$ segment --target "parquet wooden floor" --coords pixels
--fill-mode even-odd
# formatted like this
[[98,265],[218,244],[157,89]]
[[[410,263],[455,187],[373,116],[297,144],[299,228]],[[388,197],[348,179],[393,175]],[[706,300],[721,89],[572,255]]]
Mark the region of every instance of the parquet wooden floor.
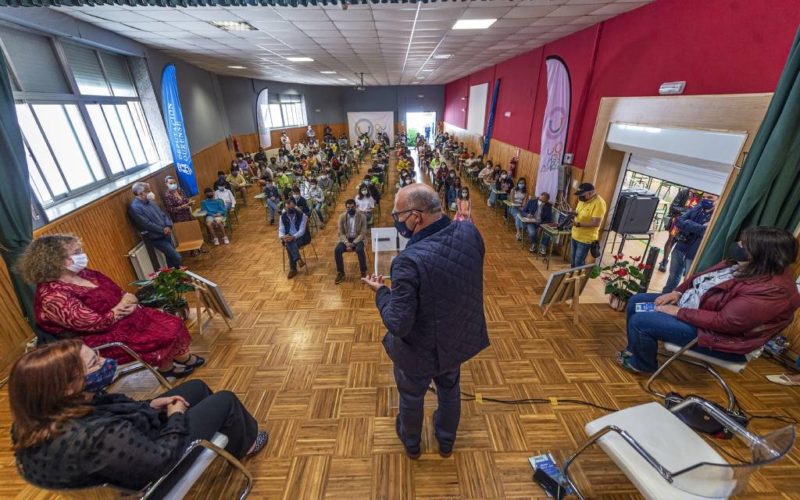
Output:
[[[347,282],[335,286],[334,248],[336,224],[330,224],[313,240],[319,260],[308,253],[308,269],[289,282],[285,276],[275,227],[266,225],[263,207],[252,202],[242,212],[230,246],[213,247],[209,255],[188,261],[193,270],[220,284],[237,317],[230,332],[221,321],[212,322],[203,337],[195,334],[194,349],[207,356],[208,364],[196,373],[213,388],[234,390],[271,436],[267,450],[245,463],[256,477],[251,499],[445,499],[546,498],[533,481],[527,457],[550,451],[561,461],[586,437],[582,426],[604,412],[583,406],[519,405],[465,402],[455,452],[449,460],[438,457],[429,419],[436,399],[428,395],[422,457],[416,461],[407,460],[395,435],[394,422],[398,402],[390,363],[379,342],[385,332],[374,305],[372,293],[357,282],[357,262],[353,255],[346,256]],[[612,358],[624,343],[624,316],[599,303],[585,306],[581,325],[573,326],[566,307],[545,318],[536,304],[547,279],[534,267],[532,257],[515,242],[512,233],[475,193],[474,218],[486,241],[485,305],[492,346],[462,367],[462,390],[502,399],[541,397],[575,398],[618,409],[652,400],[640,387],[640,379],[618,369]],[[800,419],[800,391],[767,383],[762,374],[780,370],[760,359],[741,376],[726,374],[746,410],[758,413],[779,411]],[[575,469],[578,480],[592,497],[638,498],[632,485],[602,451],[592,450]],[[745,498],[791,498],[800,490],[800,453],[795,449],[786,459],[753,476]],[[0,452],[0,498],[56,498],[27,485],[17,476],[6,438]],[[219,464],[193,491],[192,498],[231,498],[239,483],[226,467]],[[683,392],[722,397],[709,377],[697,370],[682,367],[669,373],[667,380]],[[145,374],[127,378],[120,390],[145,394],[156,385]],[[0,395],[1,435],[8,436],[10,421],[6,391]],[[387,189],[378,226],[391,226],[392,187]],[[356,188],[354,179],[337,201],[334,217],[342,212],[344,201]],[[760,432],[779,424],[756,420],[753,427]]]

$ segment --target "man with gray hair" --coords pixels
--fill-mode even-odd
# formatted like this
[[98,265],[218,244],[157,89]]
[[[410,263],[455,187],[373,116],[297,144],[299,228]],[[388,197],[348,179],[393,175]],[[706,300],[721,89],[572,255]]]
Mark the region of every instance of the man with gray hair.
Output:
[[417,182],[398,190],[392,215],[399,234],[409,239],[407,246],[391,263],[391,289],[385,285],[383,276],[370,276],[362,279],[376,294],[376,304],[388,332],[383,339],[384,348],[394,364],[394,374],[400,398],[396,430],[409,458],[415,459],[420,457],[424,399],[431,381],[435,382],[439,408],[433,413],[433,422],[440,455],[448,458],[452,452],[460,417],[460,366],[489,345],[483,302],[483,261],[485,249],[481,235],[472,223],[452,222],[443,214],[438,195],[431,187]]
[[[131,186],[134,198],[129,206],[128,211],[130,217],[150,252],[151,259],[155,258],[152,252],[153,248],[160,250],[165,256],[168,267],[173,268],[180,267],[182,260],[180,255],[175,248],[171,236],[173,223],[155,202],[155,195],[151,190],[149,184],[145,182],[136,182]],[[157,260],[154,260],[154,267],[158,268]]]

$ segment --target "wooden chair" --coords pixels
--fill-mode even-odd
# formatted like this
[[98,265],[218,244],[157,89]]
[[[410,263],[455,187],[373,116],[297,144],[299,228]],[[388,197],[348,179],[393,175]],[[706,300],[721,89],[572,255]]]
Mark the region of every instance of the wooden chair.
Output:
[[174,234],[177,241],[176,251],[180,253],[192,251],[197,251],[201,250],[205,242],[201,229],[197,221],[187,221],[185,222],[176,222],[173,226]]

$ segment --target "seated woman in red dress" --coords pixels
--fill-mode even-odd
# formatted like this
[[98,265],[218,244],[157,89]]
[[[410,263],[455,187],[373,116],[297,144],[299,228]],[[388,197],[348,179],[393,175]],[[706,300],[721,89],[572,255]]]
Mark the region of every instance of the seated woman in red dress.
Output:
[[[135,296],[123,290],[102,273],[86,268],[88,261],[79,238],[73,235],[47,235],[38,238],[29,245],[20,262],[20,269],[28,282],[36,285],[35,304],[35,317],[38,327],[46,332],[62,338],[80,337],[90,348],[111,342],[122,342],[168,377],[183,378],[204,363],[204,359],[189,352],[190,336],[181,318],[156,310],[140,306]],[[103,354],[123,364],[132,360],[122,350],[110,349]]]

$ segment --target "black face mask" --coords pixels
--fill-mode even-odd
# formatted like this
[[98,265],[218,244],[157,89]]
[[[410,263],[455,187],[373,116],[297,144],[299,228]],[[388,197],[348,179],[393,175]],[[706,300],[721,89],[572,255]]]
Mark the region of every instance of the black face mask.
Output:
[[578,197],[579,201],[586,202],[588,199],[586,195],[578,195]]
[[745,249],[741,246],[739,242],[733,242],[729,247],[728,251],[728,255],[734,260],[738,262],[748,262],[750,259],[750,257]]

